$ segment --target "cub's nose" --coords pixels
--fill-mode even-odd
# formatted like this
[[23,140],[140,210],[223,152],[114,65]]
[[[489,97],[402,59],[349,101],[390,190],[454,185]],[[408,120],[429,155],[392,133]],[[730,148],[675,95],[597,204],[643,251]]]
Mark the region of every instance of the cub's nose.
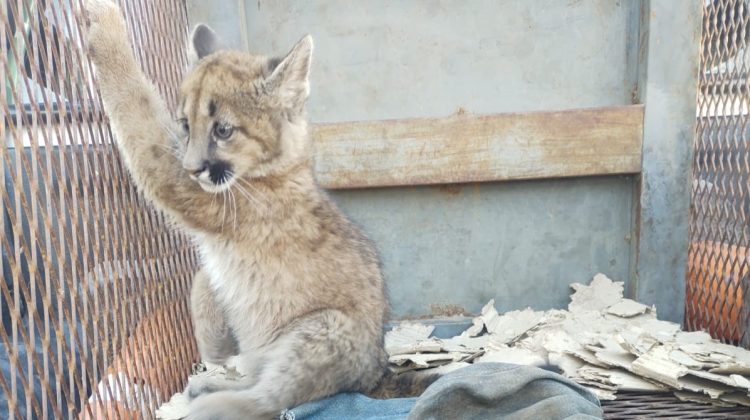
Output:
[[197,180],[199,176],[203,173],[207,171],[208,167],[208,162],[205,161],[196,167],[194,166],[192,167],[184,166],[184,169],[188,172],[190,177],[195,180]]

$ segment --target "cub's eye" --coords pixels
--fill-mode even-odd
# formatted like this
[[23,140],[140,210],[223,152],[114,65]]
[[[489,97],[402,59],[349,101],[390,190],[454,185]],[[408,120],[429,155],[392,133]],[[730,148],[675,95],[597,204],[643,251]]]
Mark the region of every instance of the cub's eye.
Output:
[[181,126],[183,130],[185,133],[189,133],[189,127],[188,120],[185,118],[180,118],[182,119],[178,119],[177,121]]
[[226,124],[216,124],[213,131],[215,136],[219,139],[226,140],[232,135],[233,131],[233,126]]

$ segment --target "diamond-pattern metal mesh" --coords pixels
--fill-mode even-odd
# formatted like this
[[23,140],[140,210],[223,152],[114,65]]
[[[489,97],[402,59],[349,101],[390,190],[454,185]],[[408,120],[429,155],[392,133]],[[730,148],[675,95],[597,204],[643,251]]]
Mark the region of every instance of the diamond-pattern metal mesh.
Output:
[[[197,259],[187,238],[168,229],[162,217],[149,208],[135,190],[120,159],[98,94],[92,66],[85,53],[81,0],[0,0],[0,155],[0,248],[2,255],[0,262],[0,418],[114,418],[151,417],[158,404],[182,388],[191,365],[198,357],[192,334],[188,305],[189,286]],[[188,26],[184,0],[123,0],[122,4],[141,65],[173,107],[186,61],[184,46]]]
[[750,69],[750,5],[747,0],[710,0],[704,2],[704,16],[697,105],[697,132],[695,138],[695,147],[687,282],[686,287],[686,324],[688,328],[707,330],[717,338],[746,347],[750,346],[750,278],[748,270],[750,243],[750,121],[750,95],[748,77]]

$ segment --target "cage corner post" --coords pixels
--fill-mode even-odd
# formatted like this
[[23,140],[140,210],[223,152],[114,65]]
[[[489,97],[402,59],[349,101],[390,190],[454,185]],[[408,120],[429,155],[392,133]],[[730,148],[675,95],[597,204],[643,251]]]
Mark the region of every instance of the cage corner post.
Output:
[[642,171],[637,187],[638,200],[633,228],[637,233],[634,245],[634,262],[630,280],[633,297],[639,301],[657,307],[660,319],[683,323],[685,303],[685,278],[688,248],[688,230],[694,136],[696,119],[696,103],[702,11],[701,2],[675,2],[667,0],[644,0],[642,4],[639,56],[638,100],[645,105],[643,142]]

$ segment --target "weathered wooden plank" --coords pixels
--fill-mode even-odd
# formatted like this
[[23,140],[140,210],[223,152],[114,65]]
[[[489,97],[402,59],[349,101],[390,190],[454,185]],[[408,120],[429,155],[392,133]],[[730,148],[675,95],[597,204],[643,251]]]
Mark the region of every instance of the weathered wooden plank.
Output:
[[314,125],[312,135],[316,151],[316,169],[318,179],[322,186],[333,189],[530,179],[636,173],[640,172],[643,123],[643,107],[641,105],[544,112],[483,115],[458,115],[445,118],[352,122]]

